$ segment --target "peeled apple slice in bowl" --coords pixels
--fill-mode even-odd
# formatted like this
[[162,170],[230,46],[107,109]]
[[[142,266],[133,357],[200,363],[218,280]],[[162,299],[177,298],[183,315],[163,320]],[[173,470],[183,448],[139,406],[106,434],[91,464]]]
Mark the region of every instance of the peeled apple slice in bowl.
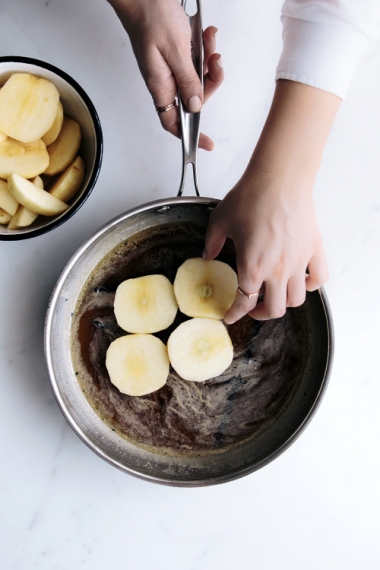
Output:
[[80,188],[84,178],[85,172],[85,167],[82,158],[78,155],[65,171],[61,173],[48,189],[49,193],[53,196],[67,203],[74,197]]
[[25,179],[17,174],[12,174],[8,179],[8,188],[18,202],[34,213],[49,216],[60,214],[67,210],[69,206],[60,200],[54,197],[28,180]]
[[4,179],[8,179],[11,174],[16,173],[28,179],[32,178],[44,172],[49,164],[49,156],[45,144],[41,139],[30,143],[23,143],[8,137],[4,142],[0,143],[0,178]]
[[3,86],[0,92],[0,131],[12,138],[25,143],[37,141],[50,129],[56,117],[59,103],[59,92],[53,83],[45,79],[26,73],[14,73]]
[[[17,229],[21,228],[26,227],[32,224],[39,215],[27,209],[24,205],[19,204],[18,208],[15,214],[11,219],[8,225],[8,229]],[[43,190],[44,186],[43,182],[40,176],[37,176],[31,180],[30,180],[34,185]]]
[[47,147],[47,151],[49,155],[49,163],[44,173],[48,175],[55,175],[65,170],[72,162],[75,158],[79,149],[81,141],[81,130],[79,124],[75,121],[69,118],[65,117],[63,121],[62,127],[56,140]]
[[61,130],[64,118],[64,112],[63,107],[61,102],[59,100],[58,106],[57,113],[53,123],[49,130],[41,137],[46,146],[52,144],[57,138]]
[[4,209],[0,208],[0,223],[3,224],[7,224],[11,219],[11,215],[7,212]]
[[190,381],[201,382],[219,376],[229,367],[233,359],[233,346],[226,327],[219,319],[194,318],[180,324],[171,334],[168,340],[168,352],[171,365],[181,378]]
[[0,179],[0,207],[7,212],[12,216],[16,213],[18,206],[18,201],[14,198],[13,194],[9,191],[7,182]]

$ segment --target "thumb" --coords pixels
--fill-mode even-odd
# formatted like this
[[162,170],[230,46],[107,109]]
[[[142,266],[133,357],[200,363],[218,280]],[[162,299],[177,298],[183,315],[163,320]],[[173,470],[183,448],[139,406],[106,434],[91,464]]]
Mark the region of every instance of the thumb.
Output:
[[209,223],[205,238],[205,247],[202,256],[204,259],[209,260],[214,259],[220,252],[224,245],[227,236],[225,232],[221,228],[220,224],[213,224]]
[[203,100],[203,91],[201,83],[192,61],[190,51],[189,55],[180,62],[180,66],[172,66],[172,70],[179,92],[180,96],[188,111],[195,113],[201,111]]

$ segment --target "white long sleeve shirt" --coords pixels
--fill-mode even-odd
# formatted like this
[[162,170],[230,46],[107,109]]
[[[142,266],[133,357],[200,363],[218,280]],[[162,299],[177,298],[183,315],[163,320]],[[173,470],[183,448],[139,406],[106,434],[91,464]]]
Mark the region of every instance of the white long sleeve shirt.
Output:
[[288,79],[301,82],[335,94],[344,99],[357,65],[370,44],[378,39],[380,32],[380,0],[286,0],[282,6],[283,48],[276,72],[276,79]]

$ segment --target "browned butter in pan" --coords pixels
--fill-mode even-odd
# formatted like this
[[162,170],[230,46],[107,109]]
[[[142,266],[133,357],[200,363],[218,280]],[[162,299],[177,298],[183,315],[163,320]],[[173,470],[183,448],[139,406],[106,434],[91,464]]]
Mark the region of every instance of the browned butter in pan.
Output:
[[[113,303],[116,287],[125,279],[156,273],[163,274],[173,282],[178,267],[188,258],[201,256],[204,245],[204,227],[195,223],[165,224],[140,232],[118,246],[100,262],[85,284],[73,316],[71,342],[73,363],[80,386],[94,410],[111,428],[136,445],[160,454],[190,456],[222,452],[256,435],[267,428],[284,411],[302,376],[306,363],[308,348],[307,322],[303,307],[288,310],[284,318],[262,322],[255,321],[247,316],[228,328],[234,347],[234,359],[230,367],[220,376],[202,383],[183,381],[171,367],[166,385],[154,393],[140,397],[132,397],[122,394],[111,384],[105,365],[107,347],[114,339],[127,333],[118,327],[113,313]],[[233,245],[228,242],[218,258],[236,269]],[[178,312],[175,322],[170,328],[156,335],[166,343],[171,330],[188,318]]]

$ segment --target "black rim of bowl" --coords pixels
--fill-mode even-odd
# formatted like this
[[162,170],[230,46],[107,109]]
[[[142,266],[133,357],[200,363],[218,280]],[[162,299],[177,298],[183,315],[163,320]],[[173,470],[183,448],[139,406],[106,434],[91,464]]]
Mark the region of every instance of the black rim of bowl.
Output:
[[47,233],[60,225],[69,219],[84,203],[92,191],[99,175],[103,152],[103,136],[100,121],[96,110],[90,98],[81,86],[69,75],[65,72],[51,64],[37,59],[19,56],[7,56],[5,57],[0,57],[0,63],[5,62],[9,62],[22,63],[34,65],[44,68],[54,73],[62,78],[76,90],[83,100],[88,109],[93,121],[95,132],[97,146],[93,170],[87,186],[86,190],[75,205],[71,206],[69,210],[61,217],[44,226],[28,232],[16,234],[0,234],[0,240],[11,241],[32,238]]

